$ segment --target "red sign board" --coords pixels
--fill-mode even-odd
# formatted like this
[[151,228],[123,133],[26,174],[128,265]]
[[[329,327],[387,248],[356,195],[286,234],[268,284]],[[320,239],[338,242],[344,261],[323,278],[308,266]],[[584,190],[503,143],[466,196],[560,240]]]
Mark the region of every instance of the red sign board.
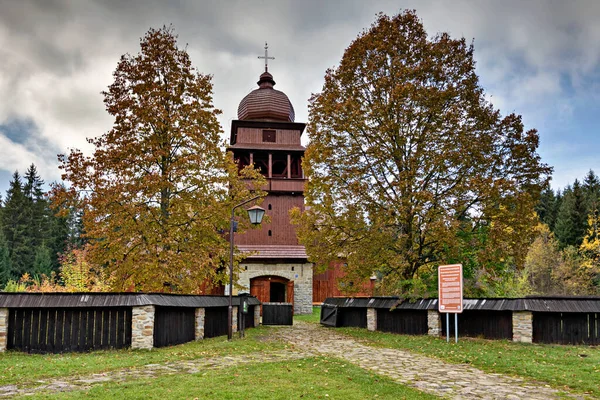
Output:
[[438,290],[439,294],[438,309],[440,313],[462,313],[463,309],[463,282],[462,265],[460,264],[439,266],[438,271]]

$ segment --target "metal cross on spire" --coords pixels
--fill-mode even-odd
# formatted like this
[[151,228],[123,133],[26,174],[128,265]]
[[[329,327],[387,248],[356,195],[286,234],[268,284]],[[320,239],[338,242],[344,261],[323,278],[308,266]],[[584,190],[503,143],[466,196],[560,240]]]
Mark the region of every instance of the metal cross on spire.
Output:
[[269,57],[268,54],[268,45],[266,41],[265,43],[265,48],[264,46],[265,51],[265,55],[263,56],[258,56],[259,59],[265,59],[265,72],[268,72],[268,60],[270,59],[272,60],[276,58],[272,57]]

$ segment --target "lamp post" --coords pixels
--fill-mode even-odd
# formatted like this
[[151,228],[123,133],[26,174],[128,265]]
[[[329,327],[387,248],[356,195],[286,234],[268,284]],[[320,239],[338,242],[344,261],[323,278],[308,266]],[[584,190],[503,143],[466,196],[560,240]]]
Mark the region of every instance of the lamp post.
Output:
[[[230,242],[230,255],[229,276],[230,274],[229,283],[229,295],[228,318],[228,340],[231,341],[233,334],[232,318],[233,314],[232,301],[233,272],[234,256],[234,224],[235,210],[240,207],[263,196],[259,195],[236,205],[232,208],[230,222],[230,234],[229,238]],[[260,224],[266,210],[256,205],[247,210],[250,221],[253,224]]]

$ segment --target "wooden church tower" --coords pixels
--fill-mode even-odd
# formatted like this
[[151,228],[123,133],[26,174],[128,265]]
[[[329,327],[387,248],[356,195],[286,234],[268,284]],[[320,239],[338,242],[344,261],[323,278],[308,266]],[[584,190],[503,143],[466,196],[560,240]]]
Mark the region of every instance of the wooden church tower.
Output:
[[299,314],[312,313],[312,264],[308,262],[304,246],[299,245],[294,227],[290,222],[289,211],[296,206],[304,211],[304,198],[303,193],[305,180],[301,163],[305,148],[301,144],[301,137],[306,124],[295,122],[294,108],[285,93],[275,89],[275,82],[267,67],[268,55],[265,47],[265,62],[265,72],[259,77],[258,88],[243,98],[238,107],[238,119],[232,122],[229,148],[240,169],[252,163],[267,179],[267,196],[261,205],[270,219],[270,223],[262,223],[262,228],[235,235],[235,244],[240,252],[250,253],[242,263],[238,283],[262,302],[290,302],[294,304],[294,313]]

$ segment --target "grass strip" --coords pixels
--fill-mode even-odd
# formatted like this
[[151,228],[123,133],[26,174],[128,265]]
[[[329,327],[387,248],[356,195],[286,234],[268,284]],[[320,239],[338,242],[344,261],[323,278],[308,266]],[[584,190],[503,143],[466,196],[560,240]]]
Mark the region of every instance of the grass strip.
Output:
[[591,394],[600,398],[600,348],[587,346],[572,346],[514,343],[504,340],[490,340],[466,338],[460,338],[457,344],[452,341],[448,344],[444,338],[425,336],[412,336],[370,331],[356,328],[338,328],[340,332],[360,340],[364,343],[376,346],[411,351],[440,359],[448,362],[469,364],[484,371],[519,376],[545,382],[556,388]]
[[240,340],[234,334],[234,341],[228,342],[226,336],[192,342],[177,346],[148,350],[108,350],[83,353],[48,354],[44,355],[36,354],[29,354],[11,351],[0,354],[0,385],[17,384],[25,384],[46,378],[55,378],[63,376],[82,375],[105,372],[123,368],[134,368],[155,363],[163,363],[224,355],[243,354],[279,350],[288,347],[282,342],[267,339],[274,328],[264,327],[258,327],[246,330],[246,339]]
[[388,378],[379,376],[340,360],[318,357],[292,361],[246,365],[241,367],[207,371],[199,374],[166,376],[125,382],[99,385],[85,391],[29,396],[34,399],[80,399],[162,399],[268,399],[272,400],[297,398],[308,399],[342,399],[346,400],[381,399],[437,399],[438,397],[430,395],[397,383]]

